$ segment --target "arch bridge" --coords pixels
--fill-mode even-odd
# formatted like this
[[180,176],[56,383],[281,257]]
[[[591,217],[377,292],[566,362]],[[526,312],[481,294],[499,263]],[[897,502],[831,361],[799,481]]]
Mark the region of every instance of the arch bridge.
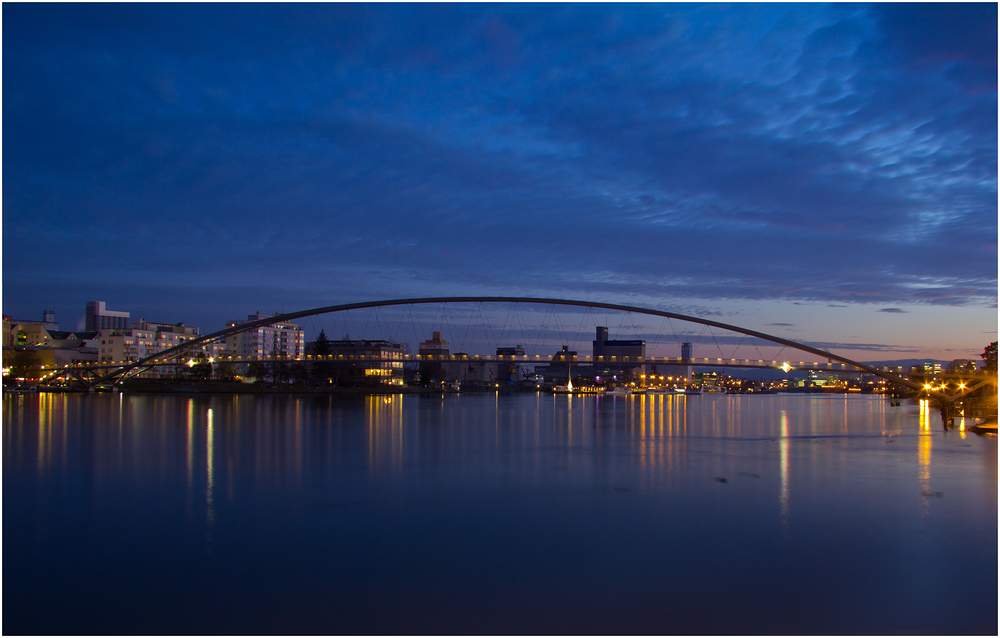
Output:
[[[643,357],[614,363],[632,363],[636,365],[679,365],[697,367],[737,367],[793,369],[832,370],[869,373],[949,403],[960,399],[983,386],[997,383],[995,376],[971,375],[956,383],[958,389],[953,392],[928,387],[922,379],[918,381],[894,372],[873,367],[834,353],[781,337],[713,320],[672,312],[619,304],[549,298],[510,296],[467,296],[463,297],[426,297],[350,303],[307,309],[247,322],[195,338],[137,361],[116,365],[86,365],[93,375],[88,378],[68,368],[66,372],[90,387],[106,384],[116,384],[140,371],[175,362],[185,353],[205,344],[271,324],[289,322],[306,317],[356,310],[409,305],[476,303],[534,304],[608,310],[672,319],[733,332],[804,352],[826,359],[826,363],[765,360],[709,358]],[[554,358],[509,355],[493,357],[474,357],[482,361],[522,361],[528,363],[550,363]],[[431,359],[410,355],[407,361],[425,361]],[[577,360],[583,363],[592,362],[590,356]],[[234,362],[246,359],[229,359]]]

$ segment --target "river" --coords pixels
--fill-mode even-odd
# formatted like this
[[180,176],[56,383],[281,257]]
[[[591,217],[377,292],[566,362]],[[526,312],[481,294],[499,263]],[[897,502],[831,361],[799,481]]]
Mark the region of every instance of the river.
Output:
[[46,394],[3,398],[3,629],[5,634],[269,634],[774,634],[997,633],[997,438],[943,429],[938,413],[919,401],[893,407],[881,397],[836,395],[567,397],[542,394],[348,397],[273,395]]

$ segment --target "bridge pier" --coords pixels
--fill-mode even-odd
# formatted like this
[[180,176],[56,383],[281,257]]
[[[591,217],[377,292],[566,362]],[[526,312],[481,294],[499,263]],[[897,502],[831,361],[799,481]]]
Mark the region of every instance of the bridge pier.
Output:
[[939,399],[939,408],[941,415],[943,427],[944,430],[948,430],[950,427],[954,427],[955,411],[954,403],[946,399]]

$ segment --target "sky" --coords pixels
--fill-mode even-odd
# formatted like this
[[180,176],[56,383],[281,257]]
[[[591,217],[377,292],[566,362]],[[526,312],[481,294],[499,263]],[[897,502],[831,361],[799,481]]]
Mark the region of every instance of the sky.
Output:
[[974,358],[997,336],[997,4],[65,4],[2,4],[3,314],[37,320],[53,309],[62,329],[77,329],[89,299],[149,320],[200,326],[207,333],[254,312],[286,312],[345,303],[428,296],[537,296],[625,304],[703,317],[833,349],[858,360],[905,358]]

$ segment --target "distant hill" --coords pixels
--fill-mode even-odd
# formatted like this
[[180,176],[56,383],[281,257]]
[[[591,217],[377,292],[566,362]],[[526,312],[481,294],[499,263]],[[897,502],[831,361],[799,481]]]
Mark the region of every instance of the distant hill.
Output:
[[902,366],[905,368],[916,366],[920,366],[928,362],[935,362],[941,364],[942,367],[945,367],[953,361],[951,360],[941,360],[930,358],[932,359],[909,359],[897,360],[875,361],[870,361],[860,362],[873,367],[878,366]]

